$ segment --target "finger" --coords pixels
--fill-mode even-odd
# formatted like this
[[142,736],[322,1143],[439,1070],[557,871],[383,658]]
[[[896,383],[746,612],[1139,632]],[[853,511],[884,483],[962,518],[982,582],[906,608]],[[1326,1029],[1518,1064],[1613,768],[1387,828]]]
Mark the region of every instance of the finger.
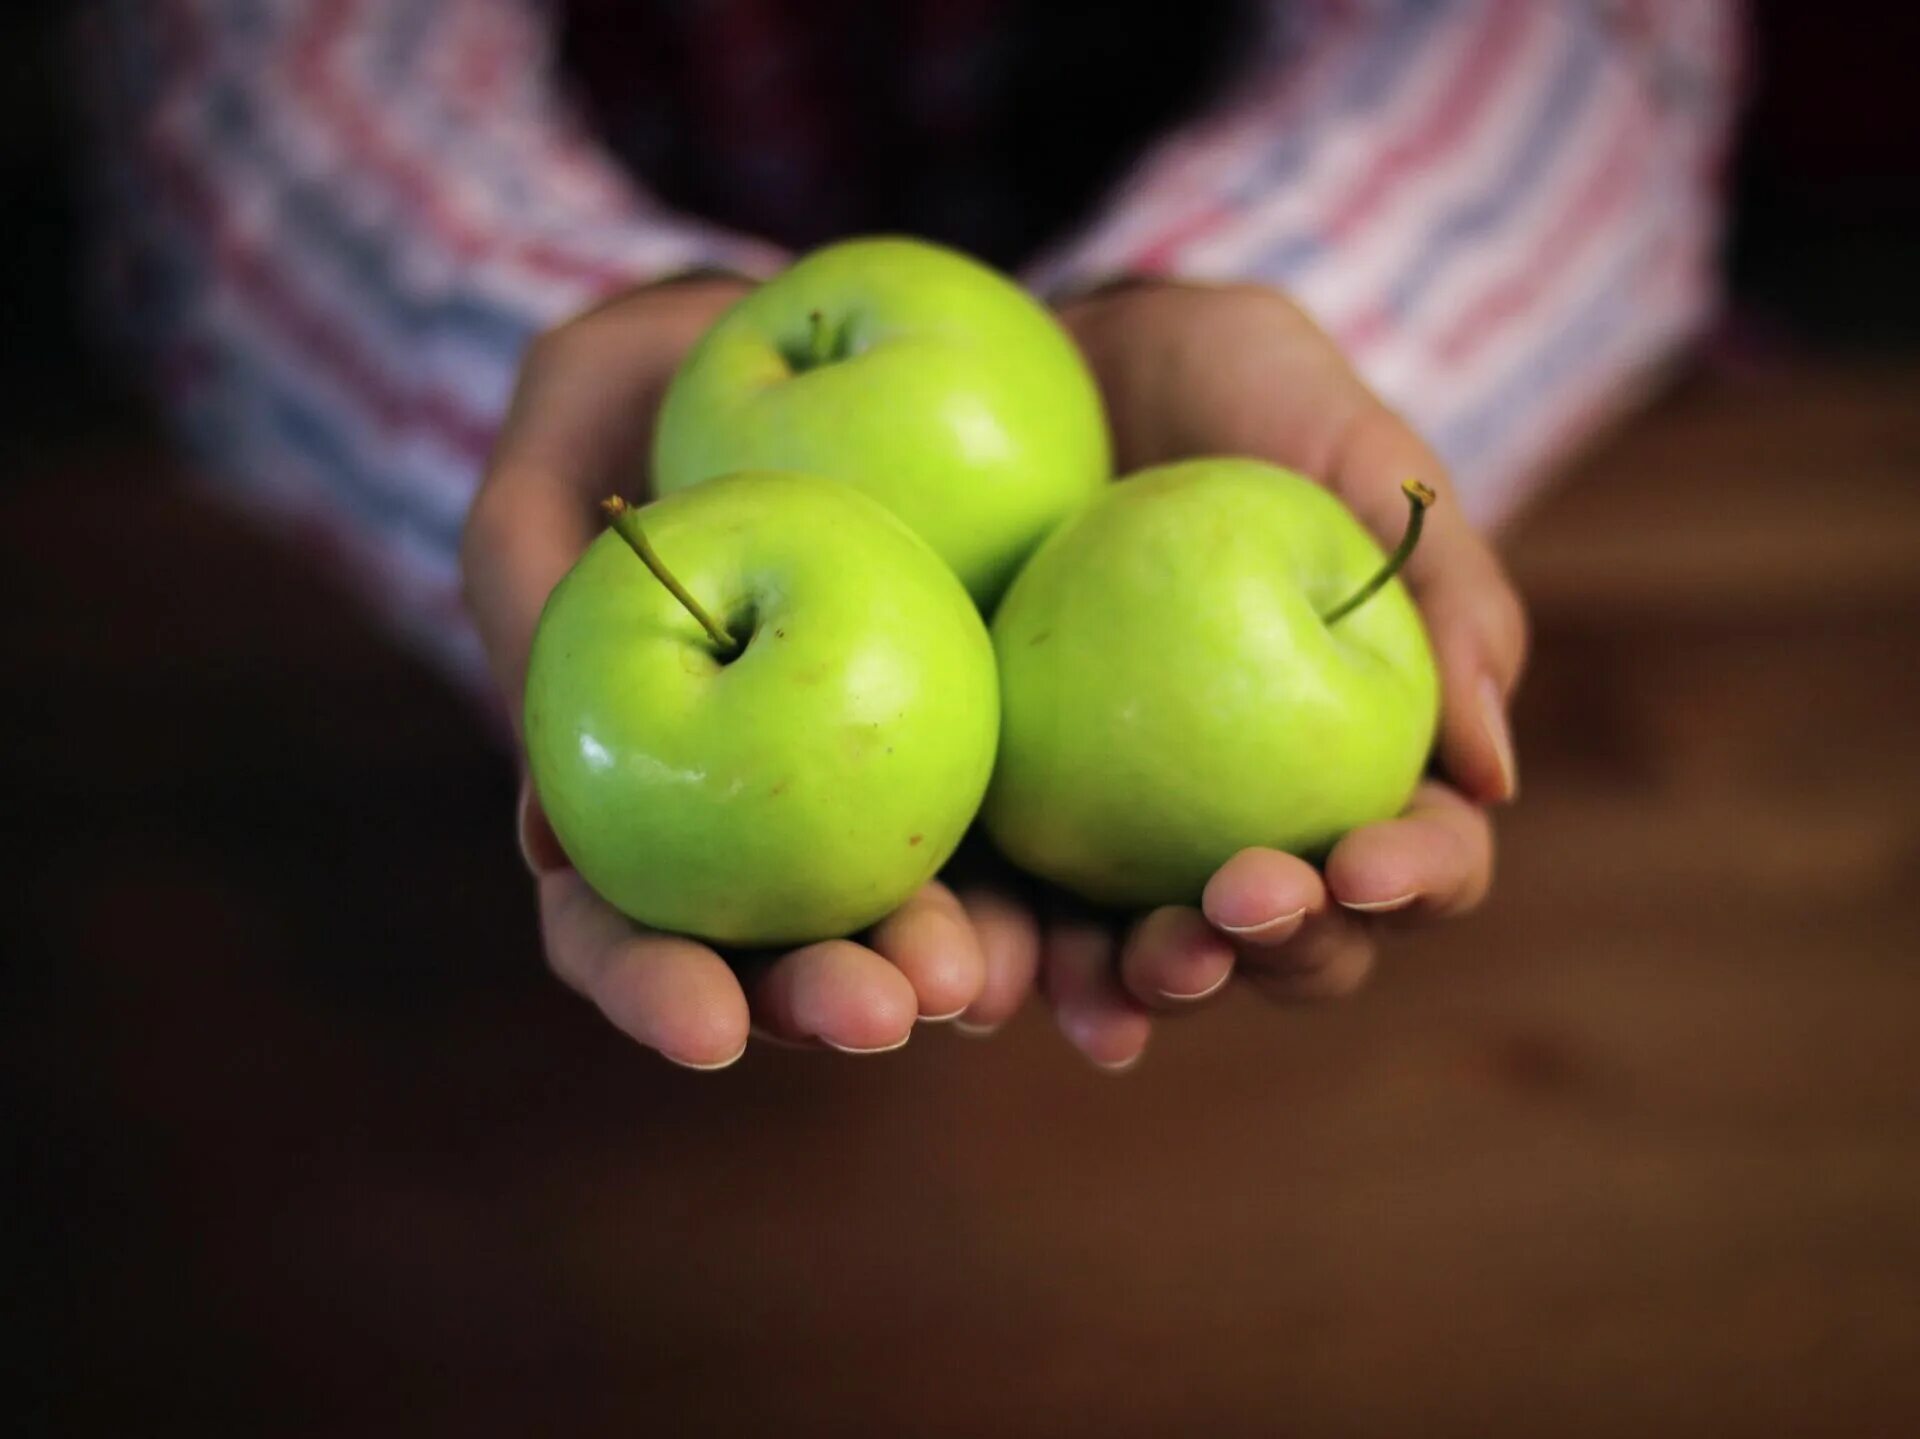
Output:
[[1274,849],[1252,848],[1234,855],[1210,878],[1202,894],[1201,909],[1208,921],[1247,955],[1286,943],[1300,928],[1309,915],[1326,909],[1327,897],[1322,877],[1314,867],[1298,857]]
[[1408,518],[1400,487],[1409,477],[1430,483],[1439,495],[1402,575],[1426,622],[1443,685],[1438,752],[1446,769],[1470,798],[1501,803],[1518,794],[1518,769],[1507,712],[1524,666],[1527,643],[1525,611],[1493,550],[1470,522],[1437,455],[1393,412],[1372,401],[1353,418],[1336,458],[1332,485],[1384,546],[1396,544]]
[[1375,952],[1368,924],[1337,909],[1309,916],[1296,934],[1282,945],[1270,947],[1253,956],[1243,951],[1240,972],[1266,997],[1282,1003],[1316,1002],[1348,997],[1361,987],[1372,970]]
[[973,925],[983,955],[984,971],[980,993],[956,1022],[957,1030],[976,1036],[994,1032],[1019,1010],[1033,988],[1040,963],[1041,943],[1039,925],[1030,907],[999,889],[977,885],[962,892],[961,902]]
[[1336,845],[1326,864],[1326,884],[1337,903],[1349,911],[1374,916],[1403,914],[1423,917],[1462,914],[1483,901],[1491,882],[1493,857],[1491,824],[1485,812],[1442,783],[1423,783],[1403,817],[1353,830]]
[[1334,998],[1351,992],[1363,982],[1372,965],[1372,945],[1364,925],[1332,906],[1321,874],[1299,857],[1268,849],[1249,849],[1233,857],[1214,875],[1203,894],[1203,913],[1235,942],[1237,970],[1269,998],[1291,1000]]
[[901,1048],[909,1039],[918,1009],[918,996],[906,975],[874,951],[847,940],[830,940],[801,948],[766,964],[747,984],[754,1025],[776,1039],[799,1043],[815,1040],[841,1052],[865,1055]]
[[[1503,582],[1490,582],[1475,594],[1464,587],[1431,593],[1422,599],[1441,680],[1442,702],[1437,749],[1445,772],[1467,796],[1484,803],[1507,803],[1518,797],[1520,779],[1509,714],[1512,693],[1517,680],[1524,639],[1499,643],[1487,640],[1489,622],[1476,612],[1509,609],[1518,615],[1518,604],[1499,597],[1507,592]],[[1518,634],[1518,619],[1504,623]]]
[[919,1019],[928,1022],[941,1022],[959,1017],[980,995],[985,977],[985,965],[976,932],[959,903],[945,885],[933,881],[873,929],[871,947],[906,975],[916,994]]
[[1153,911],[1134,924],[1123,946],[1120,963],[1121,980],[1127,992],[1142,1005],[1152,1009],[1175,1009],[1195,1004],[1221,990],[1234,973],[1234,950],[1231,942],[1214,927],[1199,910],[1182,906],[1166,906]]
[[1150,1017],[1122,991],[1115,968],[1113,935],[1102,926],[1079,920],[1054,923],[1046,933],[1041,962],[1044,985],[1058,1025],[1066,1039],[1098,1066],[1114,1072],[1130,1068],[1142,1058],[1150,1033]]
[[542,873],[538,885],[543,939],[550,964],[564,981],[594,1003],[610,1022],[633,1039],[687,1068],[722,1069],[740,1058],[748,1042],[749,1010],[740,985],[718,953],[693,940],[641,930],[604,903],[570,867]]

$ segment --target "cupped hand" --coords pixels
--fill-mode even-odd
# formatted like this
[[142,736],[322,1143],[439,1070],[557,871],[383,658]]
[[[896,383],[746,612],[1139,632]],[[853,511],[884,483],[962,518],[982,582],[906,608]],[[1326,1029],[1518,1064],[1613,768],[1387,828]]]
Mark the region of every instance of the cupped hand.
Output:
[[[776,1041],[859,1053],[884,1052],[906,1042],[916,1021],[951,1018],[983,997],[1030,988],[1033,957],[1009,951],[1006,935],[1022,921],[985,912],[978,931],[959,900],[941,883],[929,884],[859,942],[832,939],[777,956],[736,957],[732,964],[700,941],[641,928],[605,904],[571,867],[524,781],[519,816],[520,847],[536,877],[544,947],[553,969],[631,1037],[683,1066],[708,1069],[728,1066],[744,1052],[751,1032]],[[599,499],[640,488],[655,415],[668,382],[685,351],[746,286],[732,279],[698,278],[635,290],[611,300],[542,336],[531,347],[466,528],[461,556],[467,601],[516,726],[533,634],[545,598],[599,529]],[[989,957],[1015,971],[989,980]]]
[[[1197,907],[1163,907],[1120,929],[1104,918],[1052,909],[1046,919],[1010,884],[929,885],[859,943],[839,939],[730,964],[706,944],[641,928],[603,904],[571,867],[524,784],[519,817],[520,845],[537,879],[543,938],[553,969],[631,1037],[685,1066],[718,1069],[740,1057],[752,1032],[780,1042],[866,1053],[898,1048],[917,1021],[959,1016],[963,1029],[986,1031],[1006,1021],[1039,981],[1066,1036],[1096,1064],[1124,1069],[1143,1053],[1154,1016],[1192,1007],[1238,976],[1276,999],[1305,1000],[1348,994],[1368,975],[1379,930],[1467,911],[1486,893],[1493,861],[1486,805],[1512,797],[1518,783],[1504,714],[1526,650],[1523,612],[1492,551],[1465,521],[1434,455],[1354,377],[1331,343],[1285,300],[1267,290],[1156,284],[1131,285],[1072,303],[1061,312],[1099,377],[1114,427],[1119,471],[1198,454],[1258,455],[1323,479],[1390,545],[1404,520],[1401,480],[1420,477],[1441,493],[1405,578],[1425,614],[1443,676],[1440,770],[1399,818],[1349,834],[1320,869],[1274,850],[1246,850],[1221,867]],[[500,686],[516,713],[534,628],[546,596],[597,530],[597,500],[638,485],[658,404],[679,358],[745,284],[707,277],[626,293],[549,332],[532,346],[467,528],[462,555],[468,601]]]
[[[1210,880],[1198,906],[1160,908],[1121,928],[1082,912],[1045,922],[1038,975],[1065,1036],[1098,1065],[1121,1070],[1141,1057],[1155,1017],[1192,1008],[1237,977],[1276,1000],[1315,1000],[1348,995],[1368,977],[1382,931],[1462,914],[1481,902],[1492,880],[1493,846],[1487,806],[1513,799],[1519,782],[1506,715],[1527,649],[1524,611],[1494,552],[1463,515],[1449,478],[1434,453],[1355,376],[1331,341],[1285,298],[1261,287],[1126,283],[1069,304],[1061,312],[1100,381],[1113,426],[1119,473],[1193,456],[1228,454],[1261,457],[1320,480],[1341,497],[1387,548],[1397,542],[1406,520],[1403,480],[1423,480],[1439,494],[1404,578],[1427,623],[1443,685],[1436,777],[1422,784],[1402,816],[1348,833],[1319,868],[1279,851],[1252,848],[1230,858]],[[1001,1017],[996,995],[979,1001]]]

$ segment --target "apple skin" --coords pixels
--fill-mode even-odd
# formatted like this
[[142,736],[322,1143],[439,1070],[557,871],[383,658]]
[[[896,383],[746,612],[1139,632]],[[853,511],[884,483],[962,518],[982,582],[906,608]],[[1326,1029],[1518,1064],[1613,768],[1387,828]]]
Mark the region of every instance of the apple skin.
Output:
[[1385,561],[1380,547],[1335,496],[1299,475],[1248,459],[1199,459],[1145,471],[1119,483],[1045,542],[1010,589],[992,624],[1003,698],[1000,757],[982,816],[997,845],[1018,865],[1100,904],[1135,907],[1197,902],[1212,871],[1241,848],[1265,845],[1316,858],[1350,828],[1398,814],[1420,777],[1437,727],[1439,681],[1420,615],[1397,578],[1330,629],[1318,617],[1358,589]]
[[[1112,471],[1100,394],[1075,344],[1046,309],[1000,273],[951,250],[903,238],[843,241],[812,253],[735,304],[690,351],[668,389],[655,433],[654,486],[663,495],[729,472],[769,468],[817,473],[852,483],[901,517],[948,562],[983,609],[989,610],[1028,554],[1061,520],[1100,491]],[[816,311],[833,338],[837,358],[814,365],[808,357]]]
[[636,512],[661,561],[732,634],[752,633],[739,656],[722,665],[711,641],[615,531],[598,536],[548,598],[533,642],[524,708],[526,750],[537,793],[562,847],[587,882],[614,907],[643,924],[737,947],[801,943],[855,932],[892,910],[941,868],[973,819],[992,768],[998,716],[993,652],[982,621],[956,578],[906,526],[851,488],[816,476],[756,472],[723,478]]

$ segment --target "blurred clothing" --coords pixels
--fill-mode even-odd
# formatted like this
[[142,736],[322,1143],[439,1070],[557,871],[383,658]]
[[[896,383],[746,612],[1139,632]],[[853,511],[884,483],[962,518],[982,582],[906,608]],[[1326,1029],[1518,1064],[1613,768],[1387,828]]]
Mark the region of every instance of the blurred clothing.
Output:
[[1287,41],[1270,0],[960,0],[742,0],[696,6],[672,0],[568,0],[560,9],[559,57],[598,135],[656,195],[679,209],[801,250],[844,235],[882,230],[933,236],[1001,266],[1016,266],[1094,204],[1150,142],[1248,70],[1252,46]]
[[1177,44],[1134,9],[946,0],[882,6],[847,0],[541,4],[522,0],[91,0],[81,36],[97,121],[101,299],[205,469],[258,511],[295,526],[345,564],[394,626],[464,678],[483,672],[459,603],[456,541],[528,339],[616,289],[700,266],[769,275],[797,245],[855,229],[906,228],[986,252],[1053,297],[1126,273],[1265,282],[1289,291],[1338,339],[1367,379],[1438,447],[1476,518],[1488,522],[1704,326],[1717,303],[1723,167],[1738,95],[1742,34],[1737,0],[1320,0],[1254,7],[1166,6],[1206,43]]

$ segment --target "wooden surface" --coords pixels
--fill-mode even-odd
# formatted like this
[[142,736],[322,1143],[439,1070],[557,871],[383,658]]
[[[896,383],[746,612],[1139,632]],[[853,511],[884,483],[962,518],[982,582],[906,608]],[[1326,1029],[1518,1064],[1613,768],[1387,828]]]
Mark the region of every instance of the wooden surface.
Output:
[[0,501],[0,724],[16,858],[3,913],[15,953],[0,1042],[27,1103],[13,1286],[45,1314],[27,1382],[63,1433],[379,1434],[1900,1435],[1920,1430],[1920,370],[1906,367],[1694,381],[1602,450],[1520,527],[1512,554],[1536,606],[1538,657],[1519,716],[1526,799],[1505,821],[1498,897],[1480,918],[1398,946],[1365,996],[1336,1010],[1277,1012],[1245,998],[1160,1034],[1146,1065],[1117,1081],[1076,1062],[1037,1009],[986,1044],[935,1030],[879,1062],[757,1052],[724,1076],[684,1075],[627,1047],[543,977],[507,821],[508,773],[452,698],[379,643],[313,576],[119,447],[42,466]]

